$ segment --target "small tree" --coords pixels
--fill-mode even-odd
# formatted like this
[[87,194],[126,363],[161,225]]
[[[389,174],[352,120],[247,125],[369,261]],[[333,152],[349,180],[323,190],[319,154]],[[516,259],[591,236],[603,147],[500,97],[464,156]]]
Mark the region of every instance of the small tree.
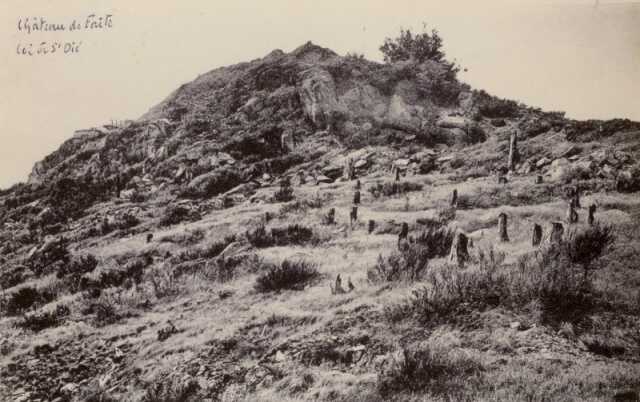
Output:
[[[438,31],[434,29],[431,33],[425,32],[414,35],[408,28],[407,30],[401,29],[400,34],[397,38],[386,38],[383,44],[379,49],[383,54],[385,62],[391,63],[411,59],[421,62],[428,60],[439,62],[443,62],[445,54],[442,50],[442,39],[439,35]],[[426,23],[422,26],[426,29]]]

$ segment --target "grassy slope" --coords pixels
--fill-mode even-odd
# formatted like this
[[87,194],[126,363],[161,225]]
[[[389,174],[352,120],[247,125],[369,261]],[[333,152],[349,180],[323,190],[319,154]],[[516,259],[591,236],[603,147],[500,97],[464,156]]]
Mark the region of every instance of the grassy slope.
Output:
[[[399,395],[399,400],[445,400],[462,398],[471,400],[608,400],[617,390],[639,386],[638,342],[628,335],[639,328],[636,315],[619,326],[607,327],[613,321],[601,318],[615,312],[595,313],[594,321],[602,320],[602,328],[586,332],[602,337],[603,342],[623,343],[626,353],[613,359],[589,352],[577,328],[574,334],[558,334],[558,328],[538,325],[523,332],[509,327],[511,321],[528,321],[532,318],[501,308],[475,313],[460,323],[425,327],[408,320],[392,325],[384,318],[383,307],[404,300],[418,284],[394,283],[392,288],[369,284],[365,274],[381,254],[386,255],[396,248],[396,234],[367,235],[365,222],[369,219],[414,223],[417,218],[433,216],[436,208],[445,206],[452,188],[457,188],[461,195],[481,193],[495,186],[495,178],[486,177],[451,184],[444,176],[412,176],[411,181],[426,183],[424,190],[407,196],[375,199],[364,190],[359,225],[353,230],[347,228],[353,182],[294,188],[297,199],[311,198],[318,192],[331,199],[321,209],[278,216],[272,226],[293,222],[315,227],[327,241],[318,246],[285,246],[256,250],[264,262],[279,262],[286,258],[303,258],[317,264],[324,278],[301,291],[284,291],[278,294],[259,294],[252,289],[260,264],[244,271],[235,279],[223,284],[188,276],[175,285],[177,295],[157,299],[149,288],[119,291],[114,303],[133,311],[135,314],[112,325],[98,328],[86,323],[79,312],[82,301],[79,295],[65,296],[60,300],[72,306],[72,319],[61,327],[33,334],[11,329],[12,319],[2,318],[0,329],[4,337],[10,337],[12,352],[2,358],[1,366],[29,352],[31,346],[82,337],[86,349],[76,353],[85,354],[105,342],[110,351],[125,344],[127,370],[133,370],[142,382],[170,372],[190,373],[205,389],[222,390],[217,373],[244,373],[230,382],[248,378],[247,372],[259,376],[268,367],[265,380],[256,388],[245,384],[227,387],[223,400],[376,400],[376,369],[384,362],[384,355],[397,351],[400,345],[430,345],[459,353],[480,363],[482,371],[469,377],[454,378],[449,393],[430,395],[428,389],[415,395]],[[534,200],[529,205],[459,210],[453,225],[473,232],[476,249],[492,246],[513,261],[516,256],[533,250],[529,243],[532,222],[547,223],[564,218],[564,204],[557,200],[539,203]],[[277,215],[279,204],[251,205],[250,203],[211,213],[200,220],[155,231],[153,243],[145,244],[144,234],[121,239],[108,238],[94,245],[82,245],[76,252],[89,252],[103,259],[128,252],[137,254],[154,249],[176,253],[181,246],[157,240],[172,234],[193,231],[196,228],[205,232],[202,244],[223,238],[227,234],[243,232],[249,223],[259,221],[267,210]],[[638,231],[640,220],[636,195],[596,193],[583,197],[583,206],[595,200],[602,206],[598,212],[599,220]],[[633,252],[597,273],[596,284],[623,298],[636,291],[640,278]],[[110,390],[111,394],[141,397],[143,384],[123,375],[119,386]],[[344,279],[350,277],[357,290],[344,295],[330,295],[329,283],[339,272]],[[507,211],[511,243],[498,243],[495,224],[499,211]],[[365,344],[365,356],[358,363],[345,363],[334,351],[344,352],[354,345]],[[532,176],[516,177],[503,190],[515,194],[529,191],[532,186]],[[319,226],[321,216],[330,207],[336,207],[337,227]],[[158,342],[157,333],[170,320],[180,332]],[[113,378],[101,387],[89,381],[87,389],[109,389],[120,383]],[[616,252],[625,247],[637,250],[636,238],[623,240]],[[221,290],[232,290],[232,296],[223,300],[219,296]],[[150,298],[152,306],[148,309],[134,307]],[[379,179],[363,178],[363,188]],[[103,375],[111,372],[109,365],[99,372]],[[270,193],[276,188],[266,188],[259,191]],[[434,266],[445,262],[436,260]]]

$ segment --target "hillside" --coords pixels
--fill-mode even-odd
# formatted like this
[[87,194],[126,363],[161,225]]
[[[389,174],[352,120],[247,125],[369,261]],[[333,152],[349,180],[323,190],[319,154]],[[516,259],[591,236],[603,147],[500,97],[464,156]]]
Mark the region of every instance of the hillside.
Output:
[[0,192],[0,400],[15,401],[384,401],[461,400],[512,401],[582,401],[639,400],[640,387],[640,164],[640,123],[622,119],[578,121],[476,90],[457,80],[455,66],[441,60],[371,62],[358,55],[343,56],[309,42],[289,53],[277,50],[260,59],[210,71],[185,84],[135,121],[78,130],[60,148],[35,165],[28,181]]

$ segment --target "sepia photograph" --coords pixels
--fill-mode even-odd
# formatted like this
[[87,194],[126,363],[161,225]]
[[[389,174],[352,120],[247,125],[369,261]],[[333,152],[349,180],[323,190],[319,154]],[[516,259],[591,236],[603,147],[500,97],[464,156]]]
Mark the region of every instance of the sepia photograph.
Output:
[[0,4],[0,340],[0,402],[552,402],[640,402],[640,0],[324,0],[182,0],[3,0]]

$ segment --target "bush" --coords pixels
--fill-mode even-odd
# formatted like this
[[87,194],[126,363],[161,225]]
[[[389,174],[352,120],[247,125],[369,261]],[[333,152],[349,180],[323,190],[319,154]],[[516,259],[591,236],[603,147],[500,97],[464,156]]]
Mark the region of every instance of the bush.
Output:
[[445,227],[431,227],[422,232],[416,237],[415,242],[426,249],[426,255],[429,259],[446,256],[449,254],[455,234],[455,232]]
[[411,316],[423,322],[437,323],[454,322],[461,316],[467,315],[473,311],[483,311],[499,306],[516,311],[532,304],[541,306],[541,316],[537,318],[543,323],[558,324],[562,322],[579,322],[595,304],[596,300],[591,284],[571,262],[564,251],[559,248],[550,248],[533,255],[522,256],[514,267],[504,266],[504,254],[494,253],[492,249],[488,252],[480,251],[475,265],[463,270],[453,266],[447,266],[428,272],[426,279],[428,286],[415,290],[411,299],[405,303],[386,308],[387,318],[394,321]]
[[247,239],[252,246],[259,248],[264,248],[274,246],[283,246],[291,244],[302,245],[316,240],[312,229],[301,225],[295,224],[280,228],[272,228],[269,232],[263,224],[254,229],[247,231],[246,235]]
[[431,394],[440,395],[448,395],[460,393],[465,387],[464,382],[466,378],[476,375],[482,371],[482,366],[476,361],[463,355],[456,355],[448,351],[429,348],[409,350],[403,347],[400,359],[394,360],[391,367],[379,373],[377,385],[378,392],[386,400],[395,396],[399,393],[415,393],[427,391]]
[[40,290],[34,287],[24,287],[2,299],[2,310],[4,310],[7,315],[17,315],[22,313],[41,304],[45,304],[55,299],[56,294],[48,290]]
[[176,205],[178,206],[171,206],[166,209],[159,223],[161,227],[169,226],[180,223],[184,221],[195,221],[201,218],[197,211],[192,211],[191,209],[184,206]]
[[64,305],[58,305],[55,311],[29,314],[24,316],[23,320],[16,323],[16,327],[30,330],[36,332],[38,332],[48,328],[57,326],[62,324],[70,313],[70,309]]
[[517,117],[519,113],[519,106],[517,102],[510,100],[498,98],[490,95],[482,90],[480,91],[475,91],[474,94],[475,102],[478,106],[478,111],[482,116],[490,118],[502,118]]
[[142,402],[188,402],[202,399],[197,397],[200,387],[197,381],[193,378],[189,376],[180,376],[172,374],[163,375],[151,382],[146,384],[146,391],[142,398]]
[[256,291],[264,293],[285,290],[302,290],[306,284],[320,276],[316,266],[314,264],[304,261],[290,261],[285,259],[280,265],[270,265],[266,267],[267,271],[258,277],[254,286]]
[[281,181],[279,190],[274,194],[274,200],[277,202],[288,202],[294,199],[293,189],[291,186],[290,180],[288,178]]
[[602,255],[604,251],[614,243],[615,239],[612,227],[597,223],[583,231],[575,232],[570,235],[568,240],[564,245],[565,251],[572,263],[577,264],[583,267],[585,277],[587,277],[593,262]]
[[377,283],[403,281],[412,282],[420,280],[428,266],[429,254],[428,248],[418,244],[410,244],[401,248],[400,251],[394,251],[392,254],[385,258],[379,255],[376,265],[369,269],[367,273],[368,280],[372,283]]
[[443,61],[444,57],[444,53],[442,47],[442,40],[437,31],[433,29],[430,34],[426,32],[414,36],[410,30],[401,29],[400,34],[396,39],[386,38],[383,44],[379,49],[383,54],[385,62],[392,63],[413,59],[418,62],[422,62],[426,60],[432,60],[438,62]]
[[409,192],[418,191],[422,190],[423,186],[421,184],[410,182],[394,182],[377,183],[369,187],[368,190],[376,199],[383,195],[388,197],[394,195],[404,194]]

